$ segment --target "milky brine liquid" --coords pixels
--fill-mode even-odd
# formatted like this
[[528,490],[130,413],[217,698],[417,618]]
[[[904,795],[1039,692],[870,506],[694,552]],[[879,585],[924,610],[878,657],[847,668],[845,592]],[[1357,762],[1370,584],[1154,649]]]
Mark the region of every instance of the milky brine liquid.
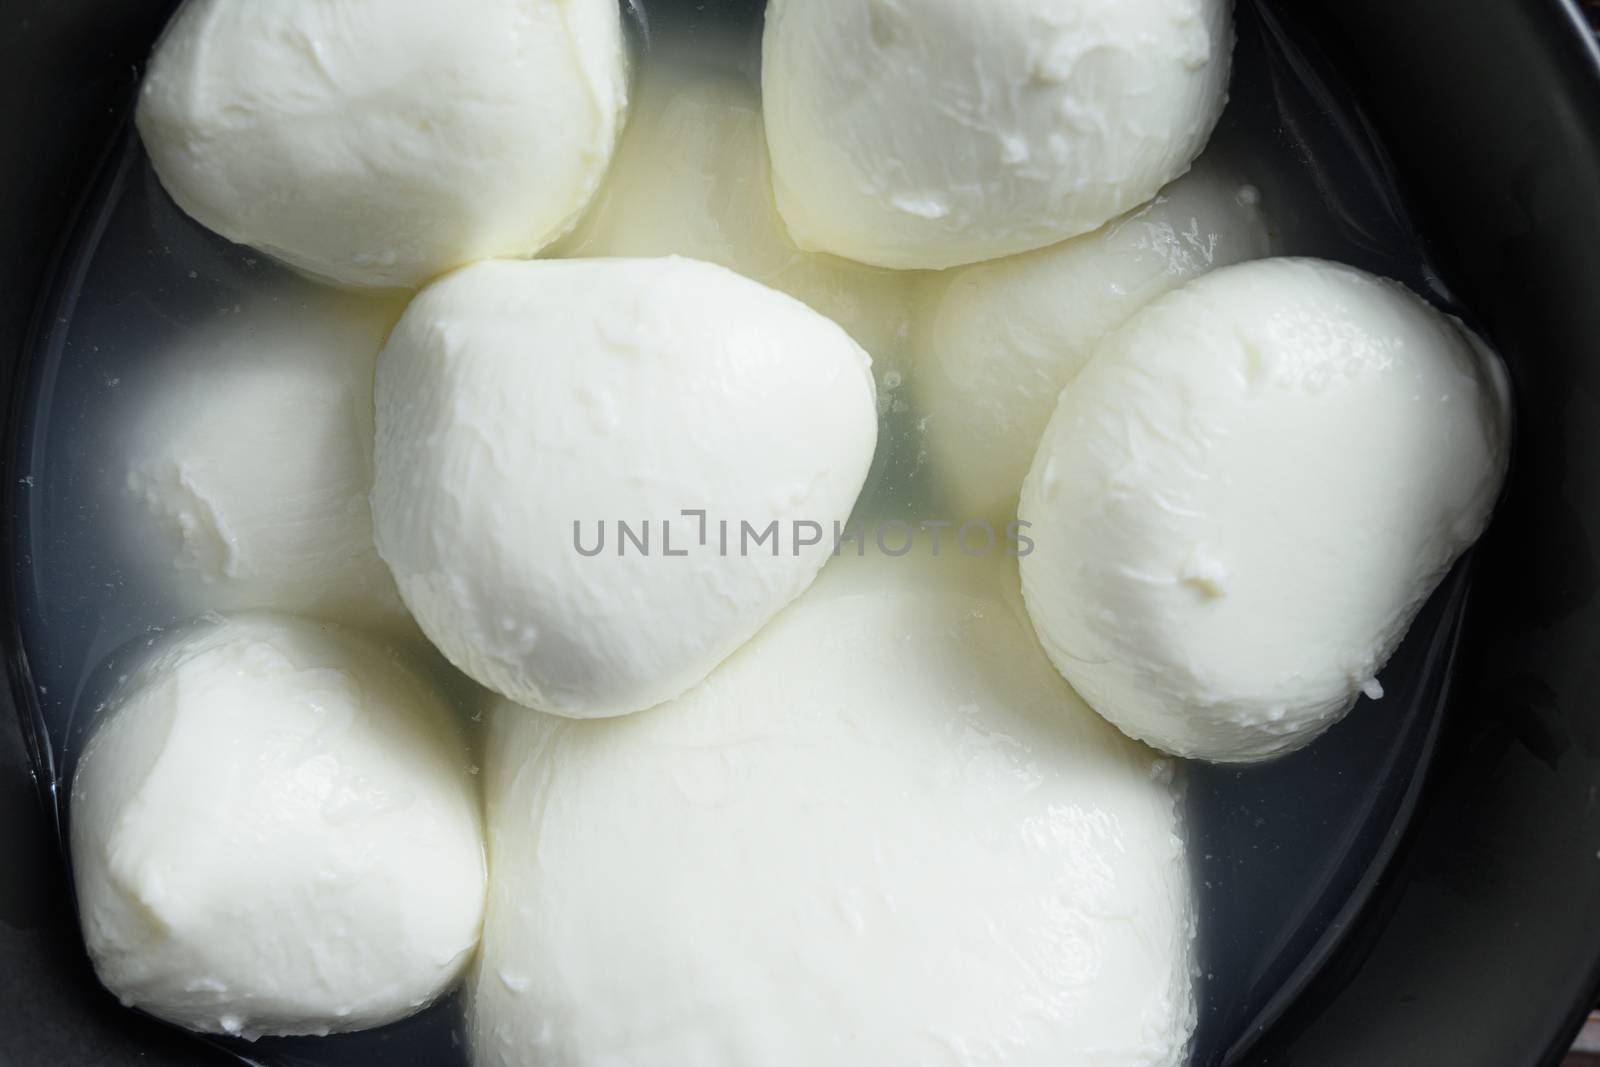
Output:
[[[403,295],[331,294],[251,250],[229,245],[184,216],[162,192],[130,129],[110,157],[63,270],[33,364],[17,470],[15,539],[22,631],[58,806],[64,805],[72,761],[107,691],[160,632],[204,610],[244,606],[207,593],[206,569],[218,565],[202,528],[187,540],[155,522],[139,500],[132,428],[156,410],[176,421],[191,416],[173,394],[217,359],[247,359],[251,344],[294,318],[344,313],[375,323],[398,314]],[[1428,750],[1463,580],[1458,574],[1440,591],[1383,677],[1384,701],[1364,701],[1346,722],[1306,752],[1260,768],[1187,768],[1187,826],[1201,920],[1198,1064],[1214,1064],[1298,986],[1360,898],[1352,898],[1385,851]],[[800,298],[842,322],[875,357],[882,424],[880,454],[859,506],[860,515],[913,522],[942,516],[915,396],[908,279],[824,257],[796,257],[772,226],[759,131],[759,3],[638,0],[635,13],[634,112],[679,107],[656,125],[685,135],[654,138],[652,165],[614,174],[596,209],[552,254],[683,254],[719,261]],[[1402,281],[1458,314],[1417,251],[1420,246],[1377,152],[1345,93],[1268,6],[1241,3],[1231,102],[1208,152],[1259,191],[1275,253],[1333,258]],[[336,1038],[227,1044],[239,1056],[264,1064],[464,1064],[458,1008],[452,1000],[387,1030]],[[267,456],[293,445],[245,419],[240,447]],[[416,640],[402,624],[385,634],[399,643]],[[688,213],[704,208],[717,224],[702,227]]]

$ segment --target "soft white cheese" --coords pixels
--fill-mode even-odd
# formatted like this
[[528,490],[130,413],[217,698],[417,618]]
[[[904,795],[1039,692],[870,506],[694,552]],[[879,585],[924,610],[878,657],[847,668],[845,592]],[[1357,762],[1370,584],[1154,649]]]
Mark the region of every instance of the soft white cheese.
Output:
[[312,275],[355,286],[416,286],[445,270],[486,257],[532,255],[569,228],[601,181],[622,122],[626,98],[626,49],[616,0],[275,0],[271,3],[187,0],[156,48],[140,95],[137,124],[161,181],[181,209],[229,240],[259,248]]
[[799,245],[890,268],[943,268],[1032,250],[1091,231],[1150,198],[1186,170],[1206,144],[1225,103],[1233,42],[1230,0],[770,0],[766,17],[762,77],[778,207]]
[[135,380],[122,383],[138,397],[137,409],[122,433],[131,547],[141,568],[174,593],[184,616],[210,610],[259,609],[309,614],[368,627],[414,632],[392,580],[374,547],[369,502],[373,444],[372,388],[376,356],[401,309],[394,301],[315,297],[228,316],[198,331],[179,348],[149,361],[154,390]]
[[1095,232],[1036,252],[928,276],[917,309],[912,382],[947,512],[1004,523],[1014,517],[1020,489],[1061,391],[1086,364],[1095,343],[1157,297],[1212,269],[1268,255],[1271,244],[1257,189],[1233,176],[1225,165],[1204,159],[1192,172],[1166,188],[1153,202]]
[[953,577],[957,556],[920,566],[908,559],[840,559],[799,602],[688,696],[639,716],[605,722],[565,722],[502,706],[492,713],[486,775],[491,879],[483,945],[468,986],[468,1037],[478,1067],[627,1063],[635,1067],[914,1067],[920,1065],[1179,1067],[1194,1027],[1192,898],[1171,763],[1122,737],[1082,704],[1056,674],[1030,634],[1019,605],[996,597],[997,577],[975,584]]
[[687,259],[486,262],[451,275],[423,292],[404,315],[379,359],[376,476],[372,499],[378,548],[422,629],[454,664],[480,683],[531,708],[578,717],[625,714],[671,699],[696,683],[806,587],[833,551],[833,524],[847,520],[871,463],[878,432],[870,358],[836,325],[793,299],[717,266]]
[[388,653],[333,628],[268,615],[215,620],[167,644],[118,691],[80,759],[73,781],[70,812],[72,858],[83,935],[101,982],[125,1003],[191,1030],[243,1036],[327,1034],[381,1025],[411,1014],[454,985],[478,942],[485,876],[478,795],[461,742],[439,697]]
[[655,46],[640,75],[627,127],[604,185],[576,230],[556,248],[557,254],[578,257],[679,255],[716,263],[793,296],[840,324],[870,354],[880,369],[908,346],[913,275],[870,268],[831,256],[803,252],[788,238],[773,202],[769,161],[759,95],[753,80],[712,65],[691,46],[671,39]]
[[1304,746],[1344,715],[1393,653],[1423,603],[1460,554],[1482,534],[1500,490],[1508,462],[1509,414],[1504,368],[1459,322],[1439,314],[1403,287],[1343,266],[1308,260],[1267,260],[1219,270],[1155,302],[1100,345],[1090,363],[1062,395],[1024,488],[1021,511],[1037,547],[1021,564],[1029,612],[1055,664],[1086,700],[1129,734],[1175,754],[1221,761],[1258,761]]

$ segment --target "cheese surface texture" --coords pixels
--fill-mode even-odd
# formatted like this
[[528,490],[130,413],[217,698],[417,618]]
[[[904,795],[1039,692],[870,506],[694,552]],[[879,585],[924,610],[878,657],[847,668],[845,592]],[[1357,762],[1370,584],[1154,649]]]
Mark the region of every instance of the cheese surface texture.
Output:
[[415,632],[388,571],[375,551],[368,498],[373,476],[373,377],[378,350],[402,309],[397,303],[330,294],[222,318],[195,332],[152,369],[153,395],[141,403],[123,431],[130,542],[142,568],[176,593],[184,615],[209,610],[268,610],[307,614],[397,634]]
[[619,9],[613,0],[347,0],[188,0],[155,49],[139,98],[137,124],[161,182],[184,212],[231,241],[260,249],[315,277],[360,287],[414,287],[445,271],[483,258],[531,256],[570,228],[602,179],[622,124],[627,94],[627,56]]
[[1023,590],[1039,635],[1058,668],[1089,703],[1130,734],[1172,754],[1229,762],[1260,761],[1304,746],[1348,712],[1361,692],[1381,693],[1375,678],[1448,568],[1483,532],[1506,475],[1510,428],[1506,377],[1498,359],[1458,322],[1435,311],[1402,286],[1347,267],[1312,260],[1278,259],[1225,268],[1161,298],[1100,344],[1088,366],[1064,392],[1025,484],[1021,509],[1038,546],[1022,563]]
[[414,1013],[454,986],[478,941],[486,875],[477,784],[445,704],[392,654],[344,631],[278,616],[245,615],[209,621],[163,645],[119,690],[87,745],[73,778],[69,832],[84,940],[101,981],[124,1003],[192,1030],[245,1037],[328,1034],[382,1025]]
[[949,512],[1004,523],[1014,517],[1022,483],[1062,390],[1087,363],[1096,342],[1156,298],[1215,268],[1268,255],[1272,243],[1257,191],[1220,164],[1202,161],[1192,172],[1165,188],[1154,201],[1090,234],[1034,252],[930,275],[922,287],[914,337],[916,402]]
[[532,708],[580,718],[630,713],[675,697],[697,682],[809,585],[833,550],[833,523],[847,520],[872,462],[878,432],[871,361],[840,327],[795,300],[710,263],[664,258],[482,263],[442,279],[413,301],[380,357],[377,384],[376,479],[372,498],[378,549],[423,631],[455,665],[481,684]]
[[872,356],[878,369],[901,355],[908,342],[914,274],[871,268],[836,257],[799,250],[789,237],[776,210],[760,97],[755,81],[714,65],[698,49],[668,41],[659,45],[640,75],[627,126],[604,184],[578,227],[553,252],[570,257],[652,257],[679,255],[721,265],[792,296],[837,322]]
[[1230,2],[1221,0],[772,0],[767,9],[763,49],[764,103],[778,207],[800,246],[892,268],[944,268],[1029,251],[1089,232],[1151,198],[1190,167],[1211,136],[1226,99],[1233,42]]
[[995,594],[1001,580],[967,586],[944,570],[961,562],[845,558],[745,649],[684,698],[637,716],[603,722],[564,722],[502,706],[492,714],[486,781],[492,874],[483,948],[468,986],[468,1035],[479,1067],[570,1067],[623,1062],[639,1067],[915,1067],[921,1065],[1180,1067],[1195,1023],[1191,892],[1171,763],[1122,737],[1082,704],[1049,666],[1016,607]]

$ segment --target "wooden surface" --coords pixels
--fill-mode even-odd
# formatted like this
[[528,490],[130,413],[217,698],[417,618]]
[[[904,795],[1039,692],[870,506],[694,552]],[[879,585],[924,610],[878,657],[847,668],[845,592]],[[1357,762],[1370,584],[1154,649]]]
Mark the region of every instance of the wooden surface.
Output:
[[1563,1063],[1562,1067],[1600,1067],[1600,1011],[1592,1012],[1583,1029],[1579,1034],[1572,1053]]

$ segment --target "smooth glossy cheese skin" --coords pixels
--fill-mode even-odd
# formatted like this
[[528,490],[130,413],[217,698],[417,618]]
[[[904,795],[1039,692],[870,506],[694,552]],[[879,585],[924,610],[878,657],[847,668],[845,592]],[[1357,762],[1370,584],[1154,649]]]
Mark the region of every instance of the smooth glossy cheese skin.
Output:
[[356,287],[414,287],[449,269],[486,257],[533,255],[569,228],[597,188],[614,148],[626,104],[627,55],[616,0],[189,0],[172,21],[153,56],[139,99],[138,126],[162,184],[188,215],[230,240],[260,249],[311,275]]
[[793,296],[841,325],[872,357],[879,370],[902,355],[909,339],[913,275],[867,267],[831,256],[802,252],[789,238],[776,211],[760,99],[756,84],[737,73],[716,67],[694,46],[670,38],[655,45],[647,65],[642,66],[628,123],[604,185],[576,230],[554,250],[559,255],[576,257],[681,255],[718,264]]
[[454,985],[476,946],[482,917],[485,871],[477,783],[447,709],[423,681],[383,650],[345,632],[280,616],[248,615],[210,620],[168,642],[118,690],[83,754],[73,779],[70,815],[72,860],[85,943],[101,980],[122,1002],[194,1031],[242,1036],[326,1034],[382,1025],[417,1011]]
[[1089,359],[1095,343],[1152,300],[1215,268],[1267,256],[1272,242],[1258,192],[1223,163],[1203,160],[1193,171],[1166,188],[1153,202],[1092,233],[1039,251],[928,276],[920,295],[914,338],[916,398],[947,513],[1004,523],[1015,517],[1019,491],[1061,392]]
[[380,358],[377,389],[377,476],[372,497],[378,548],[423,630],[454,664],[481,684],[531,708],[578,717],[625,714],[674,698],[697,682],[808,586],[833,549],[833,523],[847,520],[872,461],[878,429],[870,359],[838,326],[790,298],[712,264],[672,258],[483,263],[430,286],[409,308]]
[[1100,345],[1089,365],[1063,394],[1024,488],[1020,516],[1031,523],[1037,550],[1021,562],[1029,614],[1055,664],[1086,700],[1126,732],[1173,754],[1227,762],[1258,761],[1303,747],[1344,715],[1362,691],[1379,695],[1376,678],[1433,588],[1485,528],[1506,474],[1510,431],[1507,387],[1500,361],[1457,321],[1439,314],[1403,287],[1343,266],[1309,260],[1270,260],[1223,269],[1157,301]]
[[1231,0],[773,0],[767,5],[763,75],[764,103],[779,209],[800,246],[894,268],[944,268],[1025,252],[1089,232],[1142,203],[1186,171],[1207,143],[1226,99],[1233,43]]
[[491,715],[486,781],[492,874],[483,947],[468,987],[468,1035],[477,1067],[749,1067],[918,1067],[922,1065],[1180,1067],[1194,1026],[1192,902],[1171,763],[1120,736],[1080,702],[1049,666],[1016,605],[999,598],[1000,575],[975,584],[953,578],[961,560],[845,559],[748,646],[684,698],[641,715],[604,722],[564,722],[502,706]]
[[374,547],[369,497],[373,474],[373,377],[377,354],[402,308],[396,301],[318,295],[224,317],[197,332],[177,350],[162,354],[151,375],[158,383],[123,431],[129,540],[142,568],[175,592],[183,615],[210,610],[258,609],[308,614],[393,633],[415,633],[394,583]]

